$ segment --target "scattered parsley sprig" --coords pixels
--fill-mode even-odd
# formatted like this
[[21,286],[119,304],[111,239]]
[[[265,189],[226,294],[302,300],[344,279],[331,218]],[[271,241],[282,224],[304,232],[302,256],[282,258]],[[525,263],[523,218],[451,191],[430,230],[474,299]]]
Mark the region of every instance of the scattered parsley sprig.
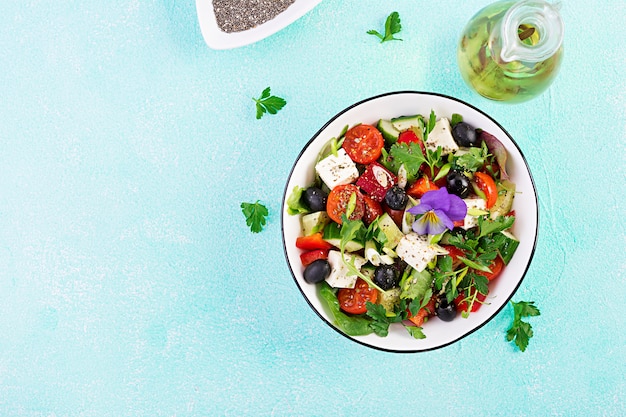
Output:
[[515,302],[511,301],[514,311],[514,319],[511,327],[507,331],[507,335],[506,337],[509,342],[514,341],[521,351],[524,352],[528,346],[529,340],[533,335],[532,324],[522,321],[522,318],[541,315],[539,309],[535,306],[533,301],[528,302],[524,301]]
[[256,104],[256,119],[260,119],[266,113],[275,114],[285,106],[286,102],[283,98],[271,95],[270,87],[266,87],[259,98],[251,98]]
[[245,202],[241,203],[241,208],[243,213],[246,218],[246,223],[250,228],[253,233],[258,233],[262,231],[263,227],[266,223],[266,218],[269,213],[267,208],[257,200],[255,203],[247,203]]
[[402,39],[393,36],[398,33],[402,30],[400,19],[398,12],[394,11],[387,18],[385,24],[385,34],[383,35],[374,29],[367,31],[367,34],[373,35],[379,38],[381,43],[388,41],[394,40],[398,40],[402,41]]

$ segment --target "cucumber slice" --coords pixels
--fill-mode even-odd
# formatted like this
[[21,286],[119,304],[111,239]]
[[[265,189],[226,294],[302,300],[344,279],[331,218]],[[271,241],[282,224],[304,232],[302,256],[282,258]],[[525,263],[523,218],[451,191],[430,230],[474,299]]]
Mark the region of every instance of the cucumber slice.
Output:
[[401,132],[408,129],[412,127],[420,127],[420,121],[421,115],[415,115],[413,116],[403,116],[391,119],[391,123],[395,129]]
[[378,226],[383,232],[387,238],[387,242],[385,242],[384,246],[391,249],[395,249],[398,244],[404,235],[398,227],[390,216],[386,212],[378,218]]
[[388,145],[390,145],[396,142],[400,133],[393,125],[390,120],[380,119],[377,125],[378,130],[382,133],[383,137]]
[[496,201],[494,205],[490,210],[490,218],[495,219],[499,216],[505,215],[511,211],[514,199],[516,188],[515,184],[507,180],[503,180],[498,188],[499,194]]
[[395,287],[383,292],[379,292],[377,302],[384,307],[386,311],[390,316],[395,316],[394,312],[395,308],[400,302],[400,295],[401,291],[399,287]]
[[[354,241],[350,241],[346,243],[345,247],[345,251],[349,253],[355,252],[359,251],[363,249],[363,245],[361,243]],[[325,238],[324,240],[337,248],[340,248],[341,243],[341,239],[327,239]]]
[[412,208],[418,204],[418,200],[410,196],[409,197],[409,201],[406,206],[405,209],[402,221],[401,229],[404,234],[409,234],[412,230],[412,225],[415,219],[415,215],[408,212],[408,209]]
[[[339,249],[341,245],[341,228],[337,223],[332,223],[324,227],[323,238],[324,240]],[[364,248],[364,245],[362,243],[353,240],[346,243],[345,248],[345,252],[355,252],[360,250]]]
[[322,230],[326,224],[330,223],[331,220],[325,211],[321,211],[303,215],[301,219],[303,235],[308,236],[318,232]]
[[502,259],[507,266],[512,258],[520,242],[509,230],[505,230],[500,232],[501,234],[505,236],[505,240],[498,250]]

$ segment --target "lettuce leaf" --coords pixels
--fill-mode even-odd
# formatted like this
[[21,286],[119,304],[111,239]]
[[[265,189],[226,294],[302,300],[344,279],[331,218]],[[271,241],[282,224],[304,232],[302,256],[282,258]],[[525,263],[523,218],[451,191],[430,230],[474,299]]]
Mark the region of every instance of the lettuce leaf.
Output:
[[485,131],[480,132],[479,140],[483,140],[487,146],[489,150],[495,157],[497,162],[500,167],[500,175],[501,179],[508,179],[509,177],[506,171],[506,164],[508,155],[504,146],[496,137]]
[[310,211],[301,201],[301,196],[305,189],[301,187],[296,185],[287,200],[287,207],[288,205],[287,211],[289,215],[306,214]]
[[339,302],[333,289],[326,282],[322,282],[319,288],[319,293],[322,299],[325,303],[333,317],[333,323],[341,330],[348,335],[353,336],[358,336],[370,334],[374,331],[370,326],[371,320],[363,316],[349,316],[340,310]]
[[418,272],[414,268],[409,275],[400,282],[400,287],[402,291],[400,297],[402,299],[416,299],[421,301],[426,293],[431,288],[432,280],[432,275],[426,270]]

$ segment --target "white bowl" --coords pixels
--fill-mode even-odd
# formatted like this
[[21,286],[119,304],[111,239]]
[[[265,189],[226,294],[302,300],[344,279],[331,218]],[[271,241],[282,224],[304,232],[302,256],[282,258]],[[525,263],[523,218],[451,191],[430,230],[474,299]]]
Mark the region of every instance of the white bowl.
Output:
[[220,50],[236,48],[257,42],[271,35],[284,28],[295,21],[314,8],[322,0],[297,0],[281,13],[274,18],[262,24],[250,29],[244,31],[227,33],[219,29],[213,7],[212,0],[196,0],[196,7],[201,31],[207,45],[213,49]]
[[[537,239],[538,221],[538,208],[536,192],[531,174],[521,150],[502,126],[482,111],[457,99],[439,94],[407,91],[384,94],[361,101],[340,112],[324,125],[306,145],[298,157],[287,181],[284,193],[281,220],[285,255],[294,279],[301,292],[311,307],[326,324],[348,338],[363,345],[385,351],[398,352],[415,352],[431,350],[448,345],[475,331],[492,319],[509,301],[521,283],[533,256]],[[465,319],[460,314],[451,322],[444,322],[434,316],[423,327],[425,339],[413,339],[401,325],[391,325],[388,337],[380,337],[374,334],[354,337],[346,335],[333,324],[333,320],[318,294],[318,285],[309,284],[303,278],[303,269],[299,256],[301,252],[295,245],[296,238],[301,234],[300,216],[292,216],[286,213],[286,201],[295,186],[308,187],[314,180],[314,165],[319,152],[330,139],[340,133],[344,126],[360,123],[374,124],[381,118],[388,119],[404,115],[420,114],[428,116],[432,109],[438,117],[450,117],[455,113],[462,115],[464,121],[475,127],[485,130],[498,138],[506,148],[508,154],[507,171],[517,190],[513,208],[516,213],[516,221],[512,229],[520,240],[520,244],[512,260],[499,277],[490,283],[490,291],[485,305]]]

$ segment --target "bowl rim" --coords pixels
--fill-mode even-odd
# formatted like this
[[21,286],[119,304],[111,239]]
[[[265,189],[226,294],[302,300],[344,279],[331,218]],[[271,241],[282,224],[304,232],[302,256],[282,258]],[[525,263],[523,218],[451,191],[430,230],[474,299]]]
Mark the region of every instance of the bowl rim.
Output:
[[[301,294],[309,306],[319,318],[334,330],[352,342],[380,351],[391,353],[401,353],[406,354],[432,351],[449,346],[472,334],[493,320],[494,317],[500,313],[513,297],[521,285],[528,271],[535,253],[538,240],[540,217],[537,191],[534,179],[526,158],[520,147],[506,129],[492,117],[475,106],[455,97],[440,93],[414,90],[397,90],[376,95],[363,99],[344,108],[327,121],[307,142],[296,157],[285,184],[281,208],[281,236],[284,254],[286,262],[293,279]],[[300,159],[307,149],[332,122],[347,112],[367,102],[384,97],[402,94],[409,94],[439,97],[457,102],[474,110],[490,120],[503,131],[518,151],[526,167],[533,190],[536,210],[536,222],[532,247],[528,261],[515,287],[502,305],[493,311],[485,321],[451,341],[424,349],[406,350],[392,349],[371,344],[348,335],[335,326],[314,307],[302,288],[289,261],[285,238],[284,219],[287,214],[285,209],[287,200],[290,193],[289,186],[291,178]]]

